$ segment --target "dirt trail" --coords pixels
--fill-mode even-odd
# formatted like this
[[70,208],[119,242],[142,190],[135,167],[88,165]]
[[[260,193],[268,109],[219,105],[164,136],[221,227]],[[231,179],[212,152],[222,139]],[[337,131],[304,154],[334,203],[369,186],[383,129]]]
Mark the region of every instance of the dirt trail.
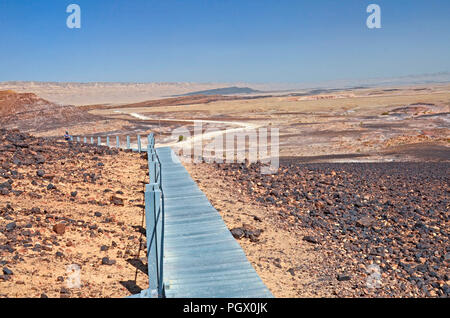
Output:
[[182,147],[188,144],[210,139],[223,134],[230,133],[234,133],[251,129],[256,129],[261,127],[263,125],[254,123],[242,122],[221,121],[213,120],[203,120],[181,119],[159,119],[151,118],[141,114],[137,113],[128,113],[121,111],[115,111],[115,112],[129,115],[136,118],[143,120],[155,120],[171,122],[190,122],[194,124],[194,125],[199,124],[225,125],[234,126],[239,126],[236,128],[227,128],[215,131],[212,131],[196,135],[189,137],[183,141],[173,141],[162,143],[158,143],[158,146],[161,147],[173,146]]

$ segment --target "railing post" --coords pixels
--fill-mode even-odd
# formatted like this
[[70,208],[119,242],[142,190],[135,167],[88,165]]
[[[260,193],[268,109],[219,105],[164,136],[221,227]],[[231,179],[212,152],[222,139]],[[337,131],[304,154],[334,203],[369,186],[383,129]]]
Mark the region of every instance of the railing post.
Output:
[[127,148],[125,149],[130,149],[130,136],[127,135],[126,137],[127,147],[126,145]]
[[151,133],[150,134],[149,133],[147,137],[148,139],[148,147],[153,148],[154,148],[154,135],[155,134]]
[[150,184],[146,185],[145,198],[146,225],[147,239],[148,263],[149,288],[151,293],[153,291],[158,291],[158,295],[160,295],[159,291],[161,290],[160,284],[159,261],[159,257],[161,256],[158,245],[161,234],[157,232],[159,227],[160,209],[161,192],[156,185]]
[[157,166],[157,162],[155,161],[150,161],[150,160],[148,161],[149,167],[149,172],[150,184],[155,183],[156,183],[156,176],[157,176],[156,172]]
[[141,136],[139,135],[137,135],[137,142],[138,152],[141,153]]
[[163,246],[164,242],[164,207],[163,196],[162,191],[159,185],[157,185],[157,191],[155,191],[156,197],[155,195],[155,200],[159,201],[158,211],[157,215],[156,232],[158,246],[157,247],[158,271],[158,296],[162,298],[163,292],[163,254],[164,250]]

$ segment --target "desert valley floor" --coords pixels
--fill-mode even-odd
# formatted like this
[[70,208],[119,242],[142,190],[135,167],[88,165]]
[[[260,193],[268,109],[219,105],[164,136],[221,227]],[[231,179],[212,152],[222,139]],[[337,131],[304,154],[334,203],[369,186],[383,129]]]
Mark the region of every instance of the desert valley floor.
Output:
[[[132,152],[74,143],[69,145],[61,139],[66,130],[74,136],[119,138],[123,143],[126,137],[154,133],[157,145],[169,145],[179,150],[185,166],[218,211],[264,282],[275,297],[450,297],[450,251],[449,240],[450,84],[347,89],[305,94],[296,93],[260,96],[197,95],[172,97],[122,103],[70,103],[70,96],[59,96],[59,100],[47,100],[31,89],[26,94],[0,89],[0,292],[0,297],[125,297],[146,287],[145,234],[143,220],[143,188],[148,174],[145,157]],[[200,149],[225,132],[276,129],[280,135],[269,138],[279,150],[279,164],[274,174],[261,173],[262,163],[203,162],[179,149],[189,149],[196,124],[201,124],[200,131],[205,133]],[[77,264],[82,270],[82,285],[76,289],[66,289],[69,264]],[[376,288],[371,284],[374,272],[379,275]]]

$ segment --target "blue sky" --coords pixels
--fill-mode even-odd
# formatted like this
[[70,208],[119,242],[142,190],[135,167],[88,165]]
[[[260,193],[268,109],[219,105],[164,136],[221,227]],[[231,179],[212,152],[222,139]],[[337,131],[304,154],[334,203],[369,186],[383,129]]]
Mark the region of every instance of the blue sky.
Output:
[[[313,82],[343,79],[362,79],[378,77],[390,77],[450,71],[450,1],[446,0],[371,0],[310,0],[277,0],[158,0],[0,0],[0,81],[24,80],[47,81],[179,82],[183,81],[204,82]],[[366,8],[372,2],[381,6],[382,29],[367,29],[366,24]],[[71,2],[81,6],[81,29],[66,28],[66,8]]]

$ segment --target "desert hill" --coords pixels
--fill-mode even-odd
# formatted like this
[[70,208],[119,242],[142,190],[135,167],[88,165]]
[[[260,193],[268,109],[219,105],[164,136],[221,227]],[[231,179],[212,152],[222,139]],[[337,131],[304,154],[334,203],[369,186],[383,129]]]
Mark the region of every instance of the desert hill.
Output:
[[94,120],[96,117],[86,113],[74,106],[64,106],[53,103],[39,97],[33,93],[20,93],[10,90],[0,91],[0,123],[3,128],[18,128],[24,131],[37,131],[45,129],[69,126],[74,122],[85,122]]
[[48,102],[40,98],[36,95],[32,93],[17,93],[12,90],[5,90],[0,92],[0,115],[1,117],[13,115],[19,113],[25,112],[29,110],[35,110],[39,108],[45,108],[45,106]]

